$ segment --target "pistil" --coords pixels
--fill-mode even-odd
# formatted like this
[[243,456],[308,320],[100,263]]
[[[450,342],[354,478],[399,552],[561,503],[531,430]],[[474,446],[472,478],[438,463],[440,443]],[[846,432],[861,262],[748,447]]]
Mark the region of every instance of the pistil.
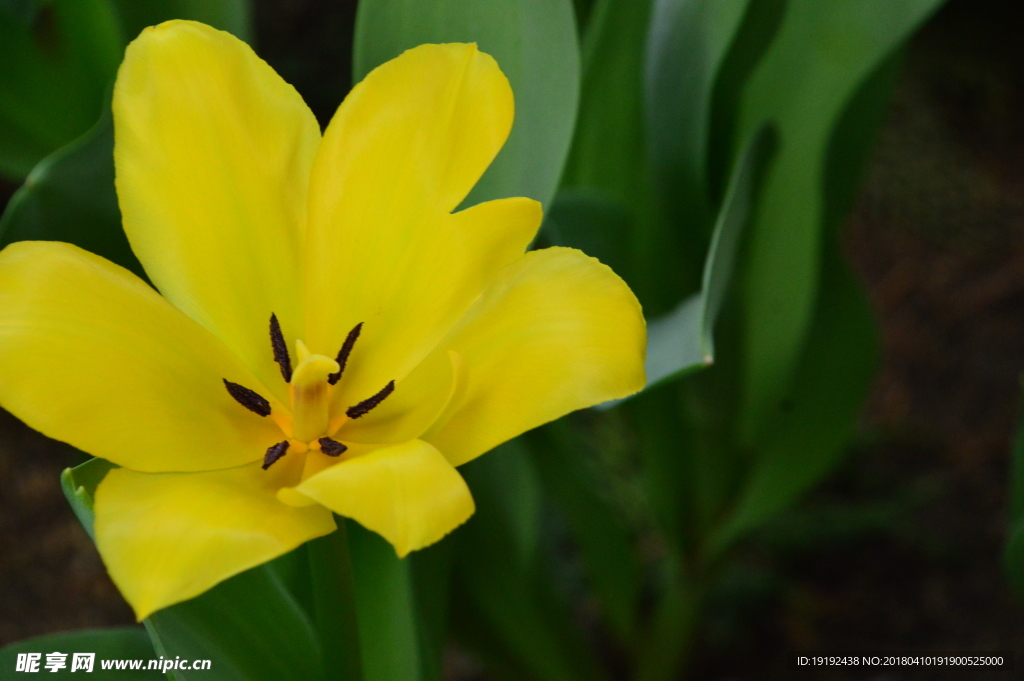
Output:
[[339,363],[323,355],[311,354],[302,341],[296,340],[298,365],[292,375],[293,427],[293,435],[295,439],[305,442],[312,442],[326,433],[329,419],[329,401],[328,376],[339,371]]

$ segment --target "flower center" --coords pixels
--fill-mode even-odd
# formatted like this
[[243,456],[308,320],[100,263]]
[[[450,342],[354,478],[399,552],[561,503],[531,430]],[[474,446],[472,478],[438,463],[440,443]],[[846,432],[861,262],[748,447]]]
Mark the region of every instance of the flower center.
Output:
[[[362,327],[362,323],[358,324],[347,334],[336,359],[311,353],[301,340],[296,340],[296,357],[299,363],[293,372],[287,345],[275,314],[270,318],[270,336],[274,359],[279,365],[283,378],[290,386],[292,412],[290,423],[275,419],[290,438],[272,445],[266,451],[263,466],[265,470],[292,450],[301,455],[311,449],[332,457],[340,456],[348,447],[330,437],[346,420],[360,418],[382,403],[395,390],[393,380],[377,393],[351,407],[332,421],[330,407],[333,388],[341,378],[348,360]],[[272,411],[270,402],[254,391],[238,384],[223,379],[227,391],[240,405],[262,417],[270,416]]]

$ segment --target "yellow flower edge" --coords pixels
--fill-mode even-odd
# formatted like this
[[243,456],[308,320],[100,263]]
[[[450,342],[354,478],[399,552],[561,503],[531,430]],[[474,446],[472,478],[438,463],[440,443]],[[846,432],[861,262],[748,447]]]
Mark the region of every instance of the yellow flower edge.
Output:
[[542,220],[541,206],[528,198],[506,198],[455,211],[503,145],[513,124],[513,92],[495,61],[471,44],[422,45],[375,69],[343,102],[323,135],[300,96],[240,40],[197,22],[173,21],[146,30],[128,47],[114,90],[116,184],[127,237],[157,291],[117,265],[66,243],[15,242],[0,253],[0,404],[39,431],[117,464],[95,491],[95,535],[98,549],[112,578],[140,620],[335,529],[334,514],[355,520],[390,541],[400,557],[439,540],[473,515],[473,498],[456,468],[514,436],[581,408],[634,393],[644,386],[645,325],[639,304],[625,283],[606,266],[574,249],[555,248],[526,252]]

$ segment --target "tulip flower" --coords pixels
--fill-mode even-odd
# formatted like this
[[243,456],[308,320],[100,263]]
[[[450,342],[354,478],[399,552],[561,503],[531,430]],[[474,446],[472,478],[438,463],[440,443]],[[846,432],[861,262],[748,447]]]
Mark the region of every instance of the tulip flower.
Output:
[[608,267],[574,249],[528,250],[542,219],[541,205],[524,197],[459,206],[501,148],[513,124],[513,92],[494,59],[470,44],[422,45],[377,68],[350,92],[324,133],[301,97],[241,40],[196,22],[174,21],[145,30],[128,48],[113,91],[116,183],[125,232],[153,287],[115,264],[66,243],[17,242],[0,253],[0,404],[40,432],[116,464],[95,490],[96,545],[112,578],[140,619],[335,529],[334,513],[354,520],[387,539],[401,556],[439,540],[474,513],[473,497],[456,468],[520,433],[575,410],[636,392],[644,385],[645,326],[636,296]]

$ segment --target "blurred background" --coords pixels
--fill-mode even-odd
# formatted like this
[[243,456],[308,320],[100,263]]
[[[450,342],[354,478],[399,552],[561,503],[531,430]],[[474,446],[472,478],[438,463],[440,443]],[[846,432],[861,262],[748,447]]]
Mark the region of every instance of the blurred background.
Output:
[[[843,237],[847,257],[867,291],[882,339],[881,362],[845,463],[801,503],[743,541],[712,599],[697,637],[691,679],[789,679],[784,653],[794,650],[1024,650],[1024,611],[1005,578],[1001,563],[1007,525],[1008,452],[1017,417],[1020,374],[1024,368],[1024,7],[1019,1],[951,0],[911,39],[898,85]],[[3,412],[0,422],[0,645],[47,632],[132,622],[131,612],[109,581],[91,543],[62,496],[58,477],[62,469],[79,462],[81,454],[41,436]],[[256,0],[254,33],[257,52],[298,89],[324,125],[350,86],[354,2],[338,0]],[[445,656],[447,679],[489,679],[481,662],[455,640]],[[573,615],[599,647],[603,634],[586,600],[574,604]],[[18,187],[0,178],[0,210]],[[573,548],[565,549],[566,570],[572,572]],[[590,4],[579,2],[576,9],[584,22]],[[864,678],[839,672],[814,678]]]

